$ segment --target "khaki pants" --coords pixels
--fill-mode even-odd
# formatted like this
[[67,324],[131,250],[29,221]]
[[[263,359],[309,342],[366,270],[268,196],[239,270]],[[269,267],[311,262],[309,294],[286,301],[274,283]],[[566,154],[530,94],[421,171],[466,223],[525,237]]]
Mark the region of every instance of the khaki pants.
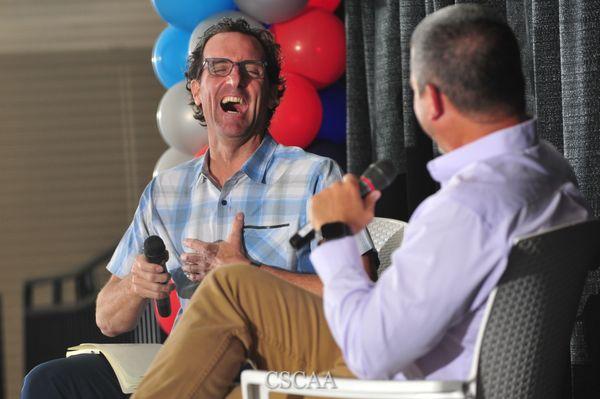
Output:
[[[259,369],[281,371],[303,371],[308,374],[331,372],[333,376],[354,378],[347,368],[340,351],[332,337],[324,317],[321,298],[257,268],[244,265],[231,265],[219,268],[207,276],[198,288],[177,327],[166,341],[136,392],[133,398],[192,398],[215,399],[225,397],[233,388],[232,383],[245,359],[252,359]],[[232,392],[230,397],[241,397],[240,393]]]

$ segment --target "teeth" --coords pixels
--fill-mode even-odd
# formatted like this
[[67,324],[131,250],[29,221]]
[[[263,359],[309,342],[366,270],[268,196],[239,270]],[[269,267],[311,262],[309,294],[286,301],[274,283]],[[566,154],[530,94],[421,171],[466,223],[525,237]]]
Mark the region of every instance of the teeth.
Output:
[[241,97],[227,96],[228,97],[224,97],[221,102],[223,104],[232,103],[239,104],[243,104],[243,100]]

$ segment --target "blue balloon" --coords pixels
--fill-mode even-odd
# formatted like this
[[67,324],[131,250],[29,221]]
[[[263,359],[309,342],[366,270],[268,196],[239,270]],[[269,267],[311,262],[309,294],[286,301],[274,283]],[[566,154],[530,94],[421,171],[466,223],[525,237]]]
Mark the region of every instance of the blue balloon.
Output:
[[186,70],[188,45],[191,34],[188,32],[168,25],[158,37],[154,46],[152,54],[152,64],[156,76],[163,86],[168,89],[176,83],[184,79]]
[[172,25],[188,31],[191,33],[199,22],[212,15],[219,12],[237,9],[233,0],[151,0],[158,14],[167,22]]
[[316,137],[320,139],[325,139],[340,144],[345,143],[346,139],[346,90],[344,85],[338,82],[318,92],[320,97],[323,109],[323,120],[319,131]]

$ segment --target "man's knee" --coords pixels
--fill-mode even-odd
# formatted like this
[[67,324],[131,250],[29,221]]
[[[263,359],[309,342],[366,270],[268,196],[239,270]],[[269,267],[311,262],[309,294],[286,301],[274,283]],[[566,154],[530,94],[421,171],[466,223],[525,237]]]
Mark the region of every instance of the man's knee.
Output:
[[37,366],[28,373],[24,380],[21,399],[34,398],[41,398],[58,399],[74,397],[99,398],[122,398],[123,396],[114,372],[103,356],[91,354],[83,354],[65,358],[52,360]]
[[50,392],[55,390],[55,386],[57,379],[61,377],[61,367],[54,361],[50,361],[41,364],[33,368],[24,378],[21,395],[21,399],[31,398],[46,397]]

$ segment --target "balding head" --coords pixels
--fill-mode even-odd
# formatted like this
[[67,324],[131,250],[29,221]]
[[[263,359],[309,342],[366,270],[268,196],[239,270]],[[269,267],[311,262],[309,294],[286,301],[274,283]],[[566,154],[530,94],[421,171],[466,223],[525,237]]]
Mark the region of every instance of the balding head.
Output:
[[460,111],[469,114],[483,115],[500,113],[508,116],[523,115],[525,111],[524,80],[522,72],[518,43],[510,27],[498,16],[487,8],[472,4],[459,4],[444,8],[426,17],[416,28],[411,39],[411,72],[420,93],[427,84],[432,84],[445,94]]

